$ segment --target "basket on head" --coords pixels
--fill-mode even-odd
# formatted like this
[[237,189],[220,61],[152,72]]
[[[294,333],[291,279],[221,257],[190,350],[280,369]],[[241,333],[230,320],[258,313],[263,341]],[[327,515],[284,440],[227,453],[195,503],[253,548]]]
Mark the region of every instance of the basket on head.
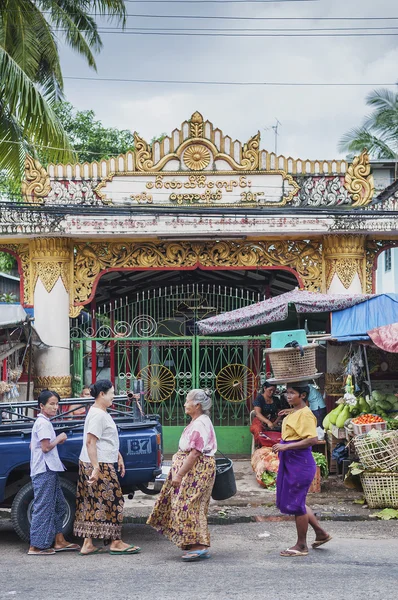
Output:
[[270,360],[273,373],[275,378],[308,376],[309,379],[317,373],[316,362],[316,354],[317,344],[310,344],[302,347],[303,351],[303,356],[298,348],[267,349],[264,351]]
[[367,469],[378,469],[394,471],[398,471],[398,431],[383,431],[373,430],[372,433],[365,433],[354,437],[354,445],[360,461]]
[[360,477],[364,493],[369,508],[398,508],[398,473],[388,472],[363,472]]

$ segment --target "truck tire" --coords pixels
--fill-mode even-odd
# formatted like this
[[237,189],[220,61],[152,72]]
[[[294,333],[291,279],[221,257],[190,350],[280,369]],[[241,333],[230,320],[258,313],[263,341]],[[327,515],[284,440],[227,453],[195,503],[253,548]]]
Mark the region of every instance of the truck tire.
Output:
[[136,486],[139,490],[148,495],[155,495],[159,494],[160,490],[161,489],[149,488],[143,484],[140,484]]
[[[32,482],[29,482],[18,491],[13,501],[11,509],[11,519],[14,529],[20,538],[25,542],[29,542],[30,538],[30,526],[34,495]],[[76,496],[76,486],[71,482],[60,477],[60,484],[66,500],[67,510],[63,525],[63,532],[65,536],[71,535],[73,530],[73,525],[75,512]]]

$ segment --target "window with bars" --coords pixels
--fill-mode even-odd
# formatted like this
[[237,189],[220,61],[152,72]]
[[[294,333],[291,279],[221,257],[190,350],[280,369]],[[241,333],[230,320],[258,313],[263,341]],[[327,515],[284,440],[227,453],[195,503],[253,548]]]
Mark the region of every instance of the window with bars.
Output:
[[385,272],[387,272],[391,271],[392,266],[391,249],[387,249],[384,254],[384,268]]

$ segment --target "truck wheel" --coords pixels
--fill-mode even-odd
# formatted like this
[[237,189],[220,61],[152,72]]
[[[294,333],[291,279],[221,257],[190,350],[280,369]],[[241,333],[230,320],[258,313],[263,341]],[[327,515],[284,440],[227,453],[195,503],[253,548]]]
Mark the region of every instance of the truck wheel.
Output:
[[[14,529],[20,538],[25,542],[29,542],[30,538],[30,526],[33,507],[33,501],[34,495],[32,482],[29,482],[18,491],[13,501],[11,509],[11,519]],[[63,525],[63,532],[65,536],[71,535],[73,530],[73,525],[75,512],[76,496],[76,486],[68,480],[61,478],[60,484],[66,500],[67,508]]]
[[148,495],[155,495],[159,494],[160,490],[161,489],[149,488],[143,484],[139,484],[141,485],[137,485],[137,488],[144,493]]

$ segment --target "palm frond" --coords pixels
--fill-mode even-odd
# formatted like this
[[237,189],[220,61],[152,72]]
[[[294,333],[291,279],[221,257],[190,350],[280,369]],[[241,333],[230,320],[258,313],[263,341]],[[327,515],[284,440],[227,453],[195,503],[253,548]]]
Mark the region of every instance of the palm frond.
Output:
[[363,127],[361,128],[353,128],[343,135],[339,142],[338,147],[340,151],[359,154],[366,148],[369,154],[374,158],[396,158],[397,155],[394,147],[389,146],[387,142],[383,139],[374,135],[372,132]]

